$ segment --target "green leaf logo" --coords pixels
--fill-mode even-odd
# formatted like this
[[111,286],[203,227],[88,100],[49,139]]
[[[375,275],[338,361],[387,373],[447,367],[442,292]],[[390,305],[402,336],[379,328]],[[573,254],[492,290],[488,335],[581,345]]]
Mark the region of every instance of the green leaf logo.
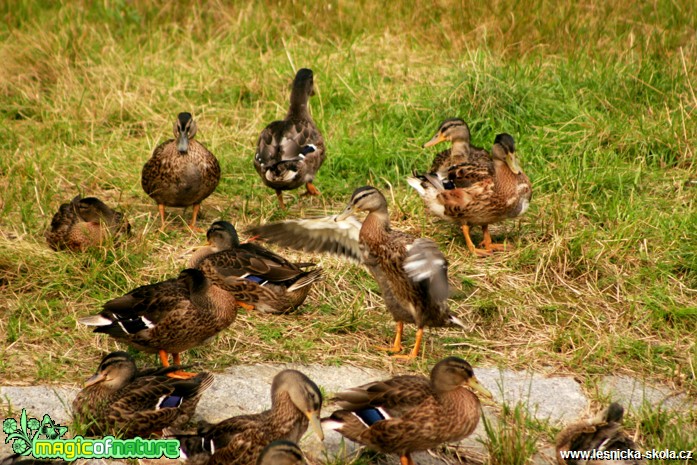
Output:
[[19,424],[15,418],[6,418],[3,422],[3,431],[7,436],[5,440],[6,444],[12,441],[12,450],[17,454],[26,456],[32,452],[34,443],[40,436],[44,436],[48,439],[55,440],[67,433],[67,427],[54,423],[48,414],[45,414],[41,422],[35,418],[27,418],[26,410],[22,409]]

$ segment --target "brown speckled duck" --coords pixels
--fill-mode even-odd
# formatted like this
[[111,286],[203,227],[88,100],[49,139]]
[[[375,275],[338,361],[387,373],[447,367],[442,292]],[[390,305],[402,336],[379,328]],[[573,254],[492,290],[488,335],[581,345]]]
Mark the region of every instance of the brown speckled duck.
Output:
[[562,465],[637,465],[645,464],[644,460],[632,458],[614,460],[610,459],[596,459],[592,460],[582,459],[562,458],[561,453],[569,451],[639,451],[638,447],[630,437],[623,431],[622,424],[624,409],[620,404],[613,402],[593,419],[585,420],[569,425],[556,436],[557,464]]
[[155,148],[151,157],[143,167],[141,181],[142,187],[147,194],[157,202],[163,229],[165,225],[165,206],[174,207],[184,207],[193,206],[192,220],[189,227],[197,229],[195,225],[201,202],[214,192],[220,180],[221,172],[218,160],[205,146],[194,140],[197,130],[197,126],[190,113],[184,112],[179,114],[174,126],[174,137]]
[[192,416],[203,392],[212,385],[213,377],[210,373],[201,373],[190,379],[184,380],[172,378],[166,375],[179,367],[152,369],[137,371],[133,358],[125,352],[113,352],[103,358],[95,375],[87,380],[84,387],[73,401],[73,416],[84,428],[87,435],[98,435],[117,434],[127,438],[138,436],[147,437],[154,433],[161,433],[164,428],[183,426]]
[[437,154],[434,158],[429,173],[436,173],[444,183],[450,182],[456,187],[465,187],[467,182],[472,180],[458,179],[458,175],[463,175],[455,167],[460,164],[467,163],[478,167],[490,176],[493,174],[493,165],[489,154],[486,150],[470,145],[470,130],[465,121],[459,118],[449,118],[442,122],[433,138],[424,144],[424,148],[433,146],[442,142],[448,141],[452,142],[452,147]]
[[[401,341],[404,323],[414,323],[418,328],[414,347],[409,355],[398,355],[394,357],[410,359],[418,355],[425,326],[436,327],[454,325],[464,326],[462,322],[449,312],[447,301],[449,293],[447,274],[448,266],[445,258],[434,241],[427,238],[416,238],[406,233],[391,228],[386,199],[375,187],[365,186],[355,190],[346,209],[339,215],[327,218],[293,220],[251,228],[249,232],[261,239],[302,250],[316,252],[328,252],[364,264],[378,283],[387,308],[397,323],[396,337],[393,346],[387,349],[396,353],[402,350]],[[362,210],[369,213],[362,223],[351,214]]]
[[479,399],[476,392],[490,399],[491,395],[477,380],[469,363],[457,357],[448,357],[437,363],[432,369],[430,379],[420,376],[405,375],[352,388],[335,396],[341,409],[321,421],[324,427],[337,431],[347,438],[381,452],[399,454],[401,465],[414,465],[410,453],[426,450],[447,442],[459,441],[470,435],[478,424],[481,412]]
[[[493,244],[487,225],[522,215],[528,208],[532,194],[530,179],[523,173],[516,158],[514,140],[509,134],[497,134],[492,150],[493,172],[490,176],[486,168],[478,164],[464,163],[449,168],[450,175],[459,180],[464,187],[448,188],[436,174],[417,175],[408,178],[408,182],[419,194],[430,211],[440,218],[460,223],[468,248],[472,253],[482,256],[490,255],[493,251],[505,250],[504,244]],[[470,227],[479,224],[483,231],[483,249],[477,249],[470,238]],[[463,184],[463,180],[471,180]]]
[[[159,353],[163,366],[169,366],[167,353],[172,353],[176,366],[181,364],[180,353],[202,344],[230,325],[236,319],[237,307],[234,297],[220,287],[223,283],[207,278],[200,270],[186,269],[181,272],[178,278],[136,288],[124,296],[111,300],[104,304],[103,311],[97,315],[80,318],[80,323],[90,326],[96,326],[94,332],[105,333],[146,353]],[[184,377],[189,375],[178,371],[176,374]]]
[[165,432],[172,434],[180,440],[182,450],[188,459],[187,464],[210,465],[255,465],[265,447],[274,441],[279,439],[298,442],[307,430],[309,425],[320,439],[324,438],[320,422],[320,412],[322,405],[322,395],[316,384],[301,372],[294,370],[283,370],[274,377],[271,389],[272,404],[271,409],[258,414],[243,415],[227,419],[217,424],[203,427],[195,434],[182,434],[175,432]]
[[264,184],[275,190],[281,208],[285,208],[282,191],[295,189],[305,183],[307,196],[321,194],[313,184],[314,177],[325,159],[325,149],[323,137],[313,122],[307,107],[309,97],[314,95],[314,83],[312,70],[303,68],[298,71],[294,80],[290,100],[290,107],[284,120],[271,122],[261,133],[257,145],[257,150],[254,160],[254,165]]
[[241,286],[235,291],[228,288],[233,294],[239,305],[249,309],[255,309],[262,312],[275,314],[288,312],[300,306],[305,300],[314,282],[322,277],[322,268],[306,271],[301,268],[313,265],[312,263],[295,264],[261,246],[254,243],[240,243],[237,233],[233,225],[225,220],[213,223],[207,232],[208,246],[199,249],[191,259],[190,266],[202,270],[206,276],[219,275],[228,278],[228,282],[234,278],[247,281],[246,286]]
[[72,201],[61,205],[57,213],[53,216],[50,229],[45,232],[45,236],[50,247],[55,250],[66,249],[77,251],[83,251],[88,248],[100,245],[111,235],[130,232],[130,225],[125,219],[122,214],[113,210],[97,198],[76,196]]

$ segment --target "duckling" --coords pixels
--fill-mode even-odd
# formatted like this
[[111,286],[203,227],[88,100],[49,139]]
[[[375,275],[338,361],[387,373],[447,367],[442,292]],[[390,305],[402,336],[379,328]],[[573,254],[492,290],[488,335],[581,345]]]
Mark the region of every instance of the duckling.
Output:
[[[416,342],[409,356],[395,355],[396,358],[413,359],[418,355],[425,326],[436,327],[454,325],[465,326],[460,320],[450,313],[447,302],[449,291],[447,275],[448,263],[434,241],[427,238],[416,238],[406,233],[391,228],[386,199],[380,191],[369,185],[355,190],[346,208],[341,214],[327,218],[292,220],[250,228],[249,233],[261,239],[300,250],[331,253],[364,264],[378,283],[387,308],[397,324],[395,341],[388,351],[397,352],[402,350],[401,340],[404,322],[417,324]],[[368,214],[362,223],[351,214],[365,210]]]
[[[180,353],[202,344],[233,323],[237,314],[237,306],[234,297],[222,288],[223,283],[207,277],[198,269],[187,269],[182,271],[177,278],[136,288],[124,296],[111,300],[104,304],[102,312],[96,315],[80,318],[78,322],[90,326],[96,326],[94,332],[105,333],[114,338],[147,353],[158,353],[164,367],[170,366],[167,353],[173,353],[174,365],[181,365]],[[176,372],[177,376],[188,377],[188,373]]]
[[285,313],[300,306],[305,300],[314,282],[322,277],[321,267],[306,272],[300,268],[315,265],[311,263],[293,264],[282,257],[254,243],[247,242],[241,245],[235,227],[227,221],[217,221],[211,225],[207,233],[209,245],[198,250],[191,259],[190,266],[200,269],[208,276],[216,274],[229,278],[235,278],[248,281],[248,285],[233,293],[239,305],[246,308],[274,314]]
[[[593,419],[581,421],[568,426],[557,435],[556,441],[557,461],[559,465],[638,465],[646,463],[640,457],[641,453],[635,443],[622,429],[623,408],[619,403],[613,402]],[[580,458],[563,458],[562,454],[570,451],[596,451],[608,454],[614,451],[635,451],[638,458],[614,459],[607,457],[594,459]]]
[[355,387],[335,396],[341,409],[321,421],[324,427],[337,431],[347,438],[365,445],[380,452],[399,454],[401,465],[414,465],[411,453],[436,447],[442,443],[459,441],[470,435],[478,424],[481,412],[480,402],[476,393],[491,399],[491,393],[478,382],[469,363],[459,357],[447,357],[436,364],[432,369],[430,379],[420,376],[404,375]]
[[309,424],[320,440],[324,439],[320,421],[320,413],[322,405],[322,395],[316,384],[301,372],[294,370],[283,370],[274,377],[271,389],[272,404],[271,409],[258,414],[243,415],[227,419],[217,424],[201,427],[196,434],[184,434],[174,431],[167,432],[178,438],[185,456],[189,458],[187,464],[226,465],[254,465],[258,461],[263,449],[273,441],[281,439],[297,443],[307,430]]
[[133,358],[127,352],[113,352],[103,358],[94,376],[87,380],[84,387],[73,400],[73,415],[81,424],[86,426],[86,435],[97,435],[118,434],[126,438],[137,437],[147,437],[170,426],[183,426],[192,416],[203,392],[213,384],[213,374],[202,372],[190,379],[184,380],[172,378],[166,375],[179,367],[151,369],[138,372]]
[[306,465],[306,462],[300,448],[293,442],[285,440],[277,440],[272,442],[264,448],[257,461],[257,465]]
[[165,225],[165,206],[176,207],[187,207],[193,205],[192,219],[190,225],[191,229],[198,230],[195,226],[201,202],[214,192],[220,180],[221,170],[217,159],[205,146],[194,140],[197,130],[197,124],[189,112],[181,112],[174,125],[174,137],[155,148],[151,157],[143,167],[141,181],[143,190],[157,202],[163,230]]
[[285,208],[282,191],[297,189],[302,183],[306,185],[306,195],[320,195],[319,191],[313,184],[314,177],[325,159],[325,150],[324,139],[314,123],[307,108],[309,97],[314,95],[314,80],[312,70],[304,68],[298,71],[294,80],[290,98],[290,107],[284,120],[271,122],[262,132],[258,140],[254,164],[255,168],[265,185],[275,190],[281,208]]
[[[493,176],[481,176],[482,168],[476,164],[464,163],[449,168],[449,172],[457,172],[453,176],[459,179],[476,179],[466,187],[447,189],[437,176],[429,174],[410,177],[406,180],[419,194],[430,211],[440,218],[460,223],[469,250],[476,255],[483,256],[489,255],[494,251],[505,250],[505,245],[493,243],[487,225],[522,215],[528,209],[532,194],[531,184],[529,179],[523,172],[516,158],[514,141],[512,136],[504,133],[497,135],[492,149],[493,167]],[[470,236],[470,227],[479,224],[483,231],[483,250],[475,247]]]
[[444,184],[448,183],[449,187],[465,187],[476,180],[469,178],[459,179],[457,170],[451,170],[454,166],[466,163],[478,167],[477,171],[488,177],[493,175],[493,165],[488,151],[470,144],[470,130],[465,121],[459,118],[450,118],[443,121],[432,139],[422,145],[425,149],[445,141],[452,141],[452,147],[437,154],[434,158],[429,173],[437,174]]
[[122,233],[129,233],[131,227],[122,214],[113,210],[100,200],[94,197],[83,198],[78,195],[69,203],[62,204],[57,213],[53,216],[50,229],[45,232],[45,236],[49,245],[53,250],[66,249],[77,251],[83,251],[90,247],[101,245],[109,235],[116,235]]

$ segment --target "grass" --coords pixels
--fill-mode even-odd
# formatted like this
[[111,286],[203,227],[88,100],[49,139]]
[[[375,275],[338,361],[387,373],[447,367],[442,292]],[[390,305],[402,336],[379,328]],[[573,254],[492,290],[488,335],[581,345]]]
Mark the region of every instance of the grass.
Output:
[[[697,394],[697,348],[693,336],[697,327],[697,190],[686,182],[695,176],[697,49],[694,42],[697,5],[689,1],[630,2],[586,0],[565,5],[542,0],[496,1],[483,4],[417,1],[411,5],[355,1],[300,4],[289,2],[209,3],[122,1],[48,3],[24,0],[0,5],[0,153],[0,379],[10,383],[76,383],[116,344],[76,324],[77,317],[97,312],[101,304],[139,285],[174,276],[186,263],[185,251],[203,240],[190,232],[170,209],[171,228],[160,234],[155,206],[139,187],[140,169],[156,145],[168,138],[177,112],[191,110],[200,126],[197,137],[217,155],[224,171],[221,185],[204,204],[202,225],[224,217],[240,227],[266,221],[328,213],[341,209],[355,187],[370,183],[386,191],[395,227],[436,239],[449,259],[454,296],[450,306],[472,329],[429,332],[422,358],[409,368],[425,372],[436,360],[454,352],[477,364],[522,368],[550,368],[582,379],[590,392],[603,374],[621,373]],[[282,252],[292,258],[319,261],[328,271],[299,314],[288,316],[244,315],[213,344],[191,351],[187,358],[213,371],[235,363],[296,361],[388,366],[392,363],[371,346],[389,344],[393,329],[373,281],[363,271],[332,258]],[[434,221],[403,180],[410,170],[427,168],[434,153],[420,148],[433,134],[442,118],[459,115],[470,124],[475,145],[489,146],[499,131],[514,134],[524,169],[535,185],[531,209],[522,219],[495,226],[494,235],[515,244],[516,250],[481,261],[470,256],[456,227]],[[273,193],[261,185],[251,164],[256,138],[265,124],[284,115],[293,71],[306,65],[315,71],[317,90],[310,109],[326,140],[328,157],[315,183],[323,193],[319,199],[291,199],[289,212],[278,212]],[[80,254],[50,252],[41,236],[58,206],[78,193],[97,196],[128,214],[136,234],[120,247]],[[640,428],[644,445],[656,436]],[[413,343],[413,328],[409,328],[406,343]]]

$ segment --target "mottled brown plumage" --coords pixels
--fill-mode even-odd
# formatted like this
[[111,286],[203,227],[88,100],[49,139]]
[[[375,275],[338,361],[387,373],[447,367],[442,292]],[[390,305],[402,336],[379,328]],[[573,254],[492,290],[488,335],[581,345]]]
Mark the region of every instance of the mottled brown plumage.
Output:
[[191,259],[190,266],[202,270],[206,276],[218,275],[227,278],[226,290],[232,292],[237,302],[266,313],[284,313],[299,307],[305,300],[313,283],[321,278],[322,274],[321,268],[305,272],[301,267],[311,266],[311,263],[293,264],[282,257],[255,243],[240,243],[237,233],[233,225],[225,221],[219,221],[212,224],[207,233],[209,245],[198,250]]
[[314,95],[313,72],[309,69],[299,69],[293,83],[290,100],[290,107],[284,120],[271,122],[261,133],[257,145],[257,150],[254,160],[254,166],[265,185],[275,190],[280,206],[285,209],[282,191],[295,189],[305,183],[308,195],[320,195],[312,183],[325,158],[325,149],[323,137],[312,120],[307,107],[309,97]]
[[[293,220],[251,228],[249,232],[261,239],[306,251],[333,253],[364,264],[378,283],[387,308],[397,323],[397,334],[391,350],[396,352],[401,350],[401,336],[403,323],[415,323],[418,328],[415,346],[407,358],[414,358],[418,354],[424,326],[436,327],[463,323],[449,312],[447,301],[449,292],[447,276],[447,261],[433,240],[425,238],[418,238],[391,228],[386,199],[376,188],[366,186],[355,190],[347,207],[340,215],[328,218]],[[362,224],[351,214],[358,211],[366,211],[368,214]]]
[[557,435],[556,441],[557,461],[559,465],[637,465],[644,464],[645,460],[633,459],[595,459],[591,460],[583,459],[562,459],[560,452],[565,451],[596,451],[609,453],[613,451],[639,451],[638,447],[630,437],[624,432],[622,427],[623,407],[619,404],[613,402],[593,419],[585,420],[569,425]]
[[97,198],[76,196],[70,203],[62,204],[52,219],[50,228],[45,233],[46,240],[53,250],[66,249],[77,251],[83,251],[88,248],[101,245],[108,237],[130,232],[130,225],[125,219],[122,214],[113,210]]
[[[417,175],[408,179],[408,183],[418,192],[431,212],[441,218],[457,222],[461,225],[469,249],[474,253],[480,255],[489,255],[495,250],[502,250],[504,246],[492,243],[488,229],[488,225],[521,215],[527,210],[532,194],[530,179],[521,171],[515,156],[514,140],[509,134],[499,134],[496,138],[492,151],[493,165],[493,176],[482,177],[480,167],[469,163],[463,163],[450,168],[450,172],[463,172],[456,176],[461,179],[479,179],[466,187],[446,188],[442,180],[435,174]],[[470,226],[480,225],[484,233],[484,250],[475,248],[469,235]]]
[[471,434],[477,426],[480,415],[480,402],[473,390],[487,397],[491,397],[490,393],[479,384],[469,363],[457,357],[447,357],[433,367],[430,379],[420,376],[398,376],[388,380],[375,382],[350,389],[335,396],[340,408],[328,418],[322,420],[323,426],[337,431],[346,437],[381,452],[399,454],[403,464],[413,463],[410,456],[412,452],[426,450],[447,442],[459,441]]
[[87,435],[119,435],[126,438],[138,436],[147,437],[154,433],[160,433],[165,427],[181,427],[191,418],[202,394],[213,383],[213,375],[205,372],[186,380],[172,378],[166,375],[179,368],[173,367],[137,371],[133,358],[125,352],[114,352],[103,358],[95,375],[88,379],[83,389],[73,401],[73,417],[85,430]]
[[215,156],[204,146],[193,139],[197,131],[197,126],[190,113],[183,112],[179,114],[174,126],[174,138],[159,145],[153,152],[152,156],[143,167],[141,181],[142,187],[147,194],[157,202],[161,218],[163,229],[165,224],[164,207],[184,207],[193,206],[192,220],[189,226],[194,229],[201,202],[214,192],[220,180],[221,174],[220,166]]
[[281,439],[298,442],[310,425],[321,440],[323,436],[319,418],[322,404],[322,396],[316,384],[303,374],[295,370],[283,370],[275,376],[271,388],[272,405],[271,409],[258,414],[237,416],[223,421],[217,424],[203,427],[195,434],[185,434],[170,432],[180,440],[182,451],[189,457],[188,464],[225,465],[255,465],[263,449],[273,441]]
[[306,461],[300,448],[293,442],[285,440],[274,441],[264,448],[257,461],[256,465],[305,465]]
[[181,272],[178,278],[139,287],[125,295],[105,303],[103,311],[96,315],[79,319],[80,323],[98,327],[93,331],[104,333],[147,353],[159,353],[164,364],[168,365],[166,353],[175,353],[175,364],[179,364],[179,353],[202,344],[230,325],[236,319],[237,307],[234,297],[220,287],[225,284],[219,280],[207,278],[200,270],[188,269]]

